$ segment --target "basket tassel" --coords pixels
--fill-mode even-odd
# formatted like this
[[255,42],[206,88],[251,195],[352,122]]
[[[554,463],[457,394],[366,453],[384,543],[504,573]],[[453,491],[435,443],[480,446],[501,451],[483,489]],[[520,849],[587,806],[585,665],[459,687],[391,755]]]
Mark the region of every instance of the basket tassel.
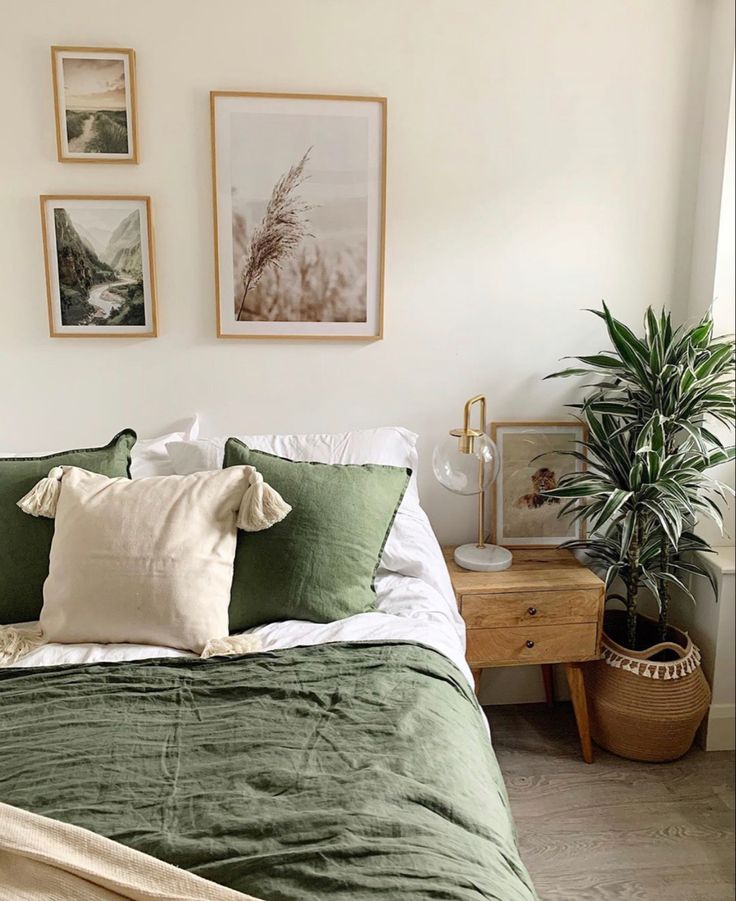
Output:
[[606,665],[649,678],[659,680],[677,680],[693,673],[698,669],[701,661],[701,652],[692,644],[690,651],[685,658],[670,662],[658,664],[651,661],[636,659],[618,653],[612,649],[604,646],[602,650],[602,656]]
[[51,469],[47,477],[42,479],[22,498],[17,502],[17,506],[24,512],[36,517],[55,518],[56,510],[61,487],[61,481],[64,467],[58,466]]
[[244,493],[239,509],[236,524],[239,529],[249,532],[255,532],[264,530],[283,520],[293,508],[285,502],[278,492],[263,480],[263,476],[256,470],[251,468],[249,484]]

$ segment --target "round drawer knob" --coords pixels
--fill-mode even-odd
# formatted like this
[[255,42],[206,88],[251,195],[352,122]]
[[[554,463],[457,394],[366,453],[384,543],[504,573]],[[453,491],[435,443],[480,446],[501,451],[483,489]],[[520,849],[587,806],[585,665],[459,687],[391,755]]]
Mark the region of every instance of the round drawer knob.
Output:
[[535,646],[535,642],[532,640],[527,640],[526,643],[526,647],[530,649],[534,647]]
[[538,612],[536,607],[532,606],[528,608],[528,614],[531,616],[535,616]]

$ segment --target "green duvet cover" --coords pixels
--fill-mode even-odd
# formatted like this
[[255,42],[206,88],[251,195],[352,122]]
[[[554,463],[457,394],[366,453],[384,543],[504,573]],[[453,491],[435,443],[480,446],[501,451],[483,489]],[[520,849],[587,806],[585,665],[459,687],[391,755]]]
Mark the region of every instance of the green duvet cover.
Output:
[[223,884],[269,901],[403,899],[530,901],[536,897],[517,851],[503,784],[473,693],[454,665],[438,653],[413,643],[334,643],[233,658],[156,660],[0,671],[0,800],[98,833]]

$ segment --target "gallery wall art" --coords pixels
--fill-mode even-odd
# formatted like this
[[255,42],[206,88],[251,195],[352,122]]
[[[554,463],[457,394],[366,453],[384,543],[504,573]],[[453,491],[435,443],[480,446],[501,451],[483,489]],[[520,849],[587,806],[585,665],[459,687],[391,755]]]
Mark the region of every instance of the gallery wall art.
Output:
[[386,102],[384,98],[226,92],[211,92],[212,154],[218,336],[228,338],[303,338],[374,339],[382,337],[385,201]]
[[43,195],[41,199],[41,208],[50,334],[55,337],[155,337],[157,330],[151,201],[148,196],[91,195]]
[[492,542],[508,547],[554,547],[565,541],[583,537],[580,524],[571,522],[570,518],[560,514],[564,501],[545,497],[544,492],[557,487],[560,477],[565,473],[584,469],[585,463],[577,457],[568,456],[568,452],[582,452],[581,444],[586,438],[586,428],[575,421],[561,422],[534,421],[530,422],[498,422],[491,425],[491,437],[499,449],[500,467],[498,477],[492,488]]
[[58,160],[62,162],[75,162],[138,163],[138,143],[136,109],[135,52],[131,49],[70,47],[51,47],[53,85],[55,105]]

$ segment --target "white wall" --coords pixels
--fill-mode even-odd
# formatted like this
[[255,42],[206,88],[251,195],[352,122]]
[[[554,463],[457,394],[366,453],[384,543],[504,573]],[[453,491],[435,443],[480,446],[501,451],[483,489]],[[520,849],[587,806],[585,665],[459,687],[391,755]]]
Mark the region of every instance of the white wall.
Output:
[[736,222],[734,216],[736,205],[736,155],[735,151],[736,139],[736,126],[734,106],[735,77],[734,66],[732,61],[730,98],[727,135],[724,157],[724,170],[719,222],[718,244],[714,277],[714,293],[713,314],[717,331],[732,334],[736,331]]
[[[715,316],[718,327],[726,331],[733,330],[733,279],[733,136],[730,140],[730,166],[727,158],[730,123],[729,110],[732,104],[732,87],[734,60],[734,0],[712,0],[707,6],[711,9],[710,23],[700,31],[704,45],[699,64],[702,71],[702,86],[694,94],[691,106],[691,131],[687,147],[696,155],[697,179],[689,184],[694,188],[692,215],[686,216],[692,230],[690,252],[682,255],[690,260],[690,285],[688,293],[680,296],[684,301],[684,308],[678,312],[692,317],[699,316],[716,300]],[[731,261],[725,255],[730,241]]]
[[[732,0],[714,0],[708,34],[701,123],[699,129],[698,170],[693,217],[690,290],[685,311],[692,318],[700,316],[711,303],[717,334],[733,333],[735,325],[734,278],[734,8]],[[695,606],[681,595],[677,597],[673,606],[673,619],[680,627],[688,630],[702,651],[703,669],[712,689],[712,703],[701,733],[701,739],[707,750],[733,750],[736,739],[736,693],[734,685],[735,646],[734,613],[734,560],[735,508],[732,498],[726,511],[724,536],[708,521],[700,522],[698,529],[701,535],[719,549],[717,554],[707,558],[718,578],[719,596],[717,604],[711,589],[703,580],[693,579],[691,586],[697,602]],[[731,464],[717,468],[713,475],[734,487],[735,466]],[[716,426],[724,443],[733,443],[735,430]]]
[[[151,435],[187,413],[199,411],[209,432],[331,430],[400,422],[420,433],[424,460],[419,479],[424,501],[441,541],[461,541],[473,535],[474,500],[454,497],[433,482],[428,451],[458,421],[465,398],[486,391],[492,419],[558,417],[573,388],[568,383],[540,381],[563,354],[595,350],[604,343],[598,320],[579,311],[606,298],[620,317],[638,322],[647,303],[684,302],[690,281],[679,260],[690,235],[681,220],[696,191],[697,161],[689,138],[701,101],[704,35],[710,25],[710,3],[697,0],[370,0],[154,0],[128,0],[124,5],[87,0],[1,0],[0,81],[3,138],[0,142],[0,377],[0,450],[18,451],[102,442],[125,424]],[[208,108],[209,89],[379,94],[389,97],[386,340],[363,345],[218,341],[215,337]],[[146,341],[52,340],[47,335],[38,194],[63,192],[150,193],[154,202],[161,337]],[[129,46],[137,51],[142,159],[140,166],[64,165],[56,162],[49,55],[50,44]]]
[[[464,399],[480,390],[488,393],[494,418],[558,416],[570,385],[540,382],[562,354],[596,348],[603,340],[597,320],[578,311],[606,296],[620,315],[638,321],[644,306],[672,298],[677,210],[688,109],[689,59],[699,16],[697,0],[507,2],[430,0],[207,0],[130,0],[122,7],[93,0],[4,0],[0,56],[4,140],[0,141],[0,273],[0,378],[6,389],[0,413],[0,447],[17,451],[100,442],[124,424],[146,435],[197,409],[211,432],[330,430],[399,422],[421,433],[425,455],[420,487],[441,540],[461,540],[473,534],[473,500],[455,498],[432,482],[427,451],[458,420]],[[213,88],[381,94],[389,98],[388,206],[385,341],[364,346],[215,340],[208,109],[208,91]],[[47,334],[38,197],[43,192],[133,192],[153,195],[162,337],[151,341],[51,340]],[[51,43],[134,47],[137,51],[142,162],[140,166],[64,165],[56,162],[49,57]]]
[[[679,295],[678,318],[698,319],[712,304],[715,327],[718,334],[733,333],[735,328],[734,279],[734,154],[733,83],[734,61],[734,0],[713,0],[709,3],[710,21],[701,31],[702,51],[699,55],[701,89],[692,92],[690,133],[687,146],[697,173],[696,181],[688,183],[691,205],[680,219],[689,223],[689,248],[682,243],[681,260],[690,261],[680,269],[684,277],[689,268],[689,291]],[[731,501],[726,519],[726,533],[722,537],[714,524],[704,520],[699,527],[700,532],[712,545],[733,545],[736,528],[734,521],[734,505]],[[712,474],[734,487],[734,465],[725,465]],[[733,443],[733,429],[720,428],[716,423],[715,429],[725,443]]]
[[716,555],[707,561],[716,575],[719,587],[718,603],[714,602],[712,589],[702,580],[694,580],[693,589],[696,606],[680,598],[677,607],[678,624],[687,629],[702,652],[702,667],[712,689],[711,705],[701,732],[701,742],[707,750],[733,750],[736,746],[736,701],[734,689],[734,649],[736,594],[735,587],[736,571],[734,550],[733,546],[719,548]]

